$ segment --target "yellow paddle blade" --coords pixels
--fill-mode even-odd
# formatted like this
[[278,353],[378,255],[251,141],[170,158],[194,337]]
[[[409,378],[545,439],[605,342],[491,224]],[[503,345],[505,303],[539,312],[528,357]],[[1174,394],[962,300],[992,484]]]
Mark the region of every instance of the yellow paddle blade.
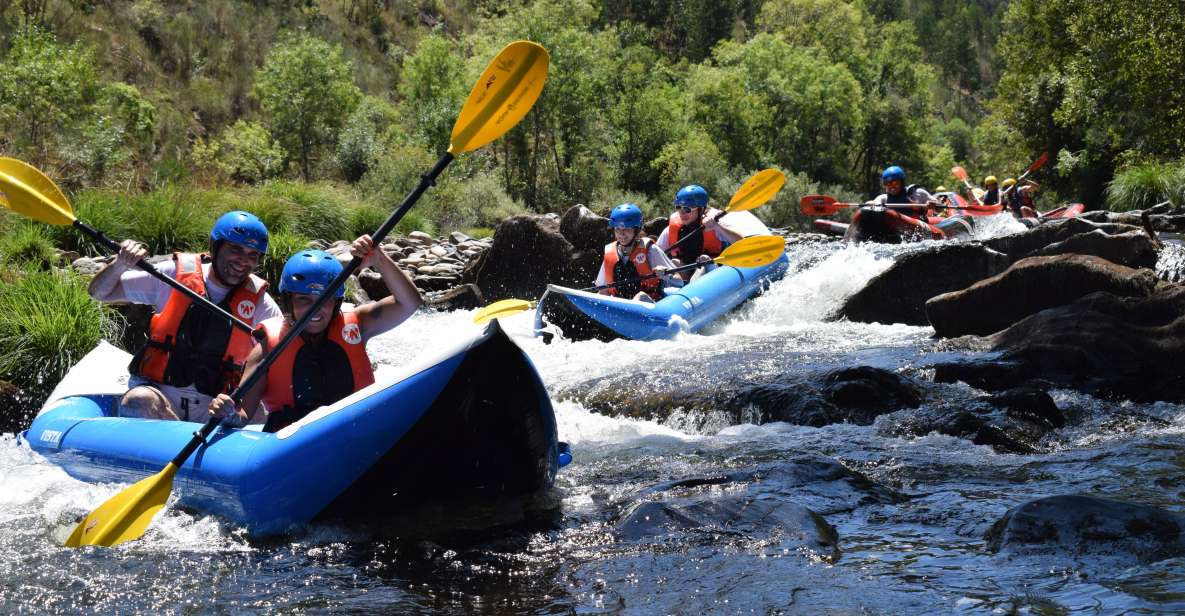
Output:
[[760,235],[742,239],[726,248],[714,261],[718,264],[741,268],[758,267],[770,264],[782,256],[785,250],[785,242],[782,237],[767,235]]
[[0,190],[3,194],[0,204],[24,216],[53,225],[70,225],[76,220],[69,202],[55,183],[37,169],[17,159],[0,156]]
[[471,91],[452,130],[449,153],[455,154],[471,151],[485,145],[504,134],[519,122],[529,111],[541,93],[547,77],[549,62],[548,52],[539,44],[527,41],[516,41],[506,46],[488,65]]
[[480,310],[473,318],[473,322],[480,325],[494,319],[510,316],[532,309],[536,303],[519,299],[506,299],[491,304]]
[[105,502],[80,522],[65,543],[65,547],[79,547],[89,545],[111,546],[141,537],[154,516],[165,504],[170,493],[177,466],[170,462],[162,471],[136,483]]
[[746,181],[738,191],[734,194],[725,210],[727,212],[747,211],[758,207],[766,203],[781,189],[785,182],[785,175],[777,169],[770,168],[759,172]]

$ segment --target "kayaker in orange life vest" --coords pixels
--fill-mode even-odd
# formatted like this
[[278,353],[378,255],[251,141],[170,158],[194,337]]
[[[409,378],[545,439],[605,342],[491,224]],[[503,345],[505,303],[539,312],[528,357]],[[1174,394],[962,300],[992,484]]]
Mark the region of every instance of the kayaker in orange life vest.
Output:
[[642,228],[642,211],[633,203],[624,203],[615,207],[610,214],[609,225],[613,230],[616,239],[605,247],[603,261],[595,282],[597,286],[656,274],[656,277],[600,290],[600,294],[615,295],[645,301],[656,301],[664,296],[663,285],[672,286],[673,282],[664,277],[665,272],[673,267],[671,260],[655,243],[644,235]]
[[[219,393],[232,390],[238,384],[245,359],[255,344],[250,334],[232,327],[229,322],[190,302],[188,298],[143,271],[130,269],[148,254],[145,246],[125,239],[115,260],[102,269],[89,284],[88,293],[101,302],[146,304],[154,307],[147,344],[135,355],[130,366],[129,389],[121,399],[118,411],[120,416],[205,422],[209,401]],[[157,268],[252,326],[282,313],[277,304],[266,294],[267,282],[252,274],[267,250],[269,236],[265,225],[250,213],[235,211],[220,216],[210,232],[210,254],[175,253],[171,261],[158,264]]]
[[[264,432],[274,432],[302,418],[314,409],[331,404],[374,382],[373,369],[364,347],[368,340],[399,325],[423,305],[422,298],[411,280],[381,248],[375,248],[371,236],[364,235],[352,242],[350,254],[362,259],[361,268],[375,267],[392,295],[347,311],[341,309],[345,287],[338,287],[335,302],[326,302],[301,333],[270,366],[266,377],[244,394],[241,407],[236,408],[231,398],[224,393],[216,397],[209,406],[209,416],[223,417],[226,424],[237,426],[265,421]],[[262,361],[265,354],[281,340],[292,325],[303,317],[319,296],[344,269],[336,258],[321,250],[304,250],[292,256],[284,267],[279,284],[280,300],[285,315],[267,320],[262,324],[267,336],[263,343],[252,351],[246,360],[245,376],[251,374]]]
[[[703,187],[694,184],[685,186],[678,191],[674,199],[675,211],[670,216],[668,225],[658,237],[657,246],[665,252],[669,250],[669,255],[676,266],[701,261],[708,261],[720,255],[722,251],[741,237],[716,222],[725,212],[708,207],[709,195]],[[715,266],[706,266],[684,274],[684,280],[689,280],[711,270]]]

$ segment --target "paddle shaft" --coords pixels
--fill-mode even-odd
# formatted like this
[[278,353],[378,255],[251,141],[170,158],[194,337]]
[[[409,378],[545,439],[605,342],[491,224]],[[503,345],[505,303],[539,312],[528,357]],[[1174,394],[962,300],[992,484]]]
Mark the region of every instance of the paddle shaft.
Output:
[[[251,325],[235,317],[203,296],[198,294],[175,279],[162,273],[150,263],[141,259],[136,265],[141,269],[182,294],[192,301],[205,308],[230,321],[232,325],[249,333],[253,333],[254,329]],[[100,231],[86,224],[76,218],[71,225],[114,253],[119,253],[120,245]]]
[[[652,273],[647,275],[606,284],[587,288],[579,290],[587,292],[593,292],[629,284],[660,277],[660,274]],[[713,261],[705,261],[692,263],[667,270],[662,276],[679,273],[696,269],[715,262]]]
[[1017,178],[1015,184],[1006,188],[1005,190],[1001,191],[1001,199],[1011,191],[1019,186],[1021,181],[1025,179],[1029,175],[1043,166],[1048,157],[1048,152],[1045,152],[1032,163],[1029,168]]

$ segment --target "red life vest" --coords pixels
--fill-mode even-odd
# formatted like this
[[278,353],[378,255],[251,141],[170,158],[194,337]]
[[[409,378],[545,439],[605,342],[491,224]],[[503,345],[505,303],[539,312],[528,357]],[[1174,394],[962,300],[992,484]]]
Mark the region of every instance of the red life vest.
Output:
[[[151,318],[148,343],[136,354],[129,366],[129,371],[153,382],[180,387],[194,386],[199,392],[210,396],[233,391],[241,378],[244,362],[254,345],[252,335],[233,326],[229,321],[193,304],[184,294],[174,290],[170,294],[162,311]],[[242,283],[231,290],[219,305],[229,313],[250,324],[264,296],[269,283],[252,274]],[[174,253],[176,280],[199,295],[207,296],[203,266],[204,254]]]
[[[670,256],[680,258],[685,265],[694,262],[702,253],[714,258],[720,255],[723,250],[723,244],[715,232],[704,229],[698,236],[683,243],[670,252]],[[678,211],[670,216],[668,224],[668,241],[672,247],[681,240],[687,233],[695,232],[695,228],[684,231]],[[718,214],[719,210],[709,208],[701,216],[700,225],[706,217]]]
[[[653,271],[648,262],[648,252],[653,242],[646,238],[635,243],[626,261],[620,261],[616,242],[612,242],[605,246],[603,265],[606,284],[611,284],[618,279],[624,280],[652,275]],[[661,281],[657,276],[635,283],[610,288],[606,290],[609,294],[632,298],[639,291],[644,291],[657,301],[662,298]]]
[[[268,418],[263,431],[274,432],[300,419],[316,408],[330,404],[373,383],[374,375],[362,336],[358,317],[355,313],[339,311],[330,322],[325,332],[326,339],[318,346],[306,346],[304,339],[299,336],[289,344],[269,368],[263,400],[268,410]],[[290,328],[284,317],[275,317],[262,323],[268,342],[268,349],[275,348]]]

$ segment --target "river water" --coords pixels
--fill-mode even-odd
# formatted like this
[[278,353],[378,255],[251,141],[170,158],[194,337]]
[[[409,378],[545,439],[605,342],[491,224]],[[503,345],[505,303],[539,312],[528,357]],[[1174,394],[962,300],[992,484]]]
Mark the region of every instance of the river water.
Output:
[[[728,413],[672,413],[655,420],[589,411],[576,393],[605,378],[640,392],[659,392],[724,373],[759,377],[871,365],[920,378],[928,404],[955,404],[978,393],[965,385],[925,383],[928,365],[966,355],[939,347],[928,327],[827,322],[824,317],[905,249],[818,243],[795,248],[791,275],[708,332],[667,342],[557,342],[547,346],[531,336],[531,313],[504,319],[504,326],[535,362],[555,398],[560,438],[572,444],[576,460],[562,471],[546,506],[450,512],[433,509],[360,527],[319,523],[296,535],[259,541],[213,518],[166,509],[142,540],[115,548],[72,550],[58,547],[72,520],[118,491],[120,486],[77,483],[9,435],[0,437],[0,613],[295,613],[299,612],[676,614],[1185,613],[1185,559],[1140,564],[1125,556],[995,555],[988,552],[983,533],[1010,508],[1033,498],[1062,494],[1088,494],[1179,509],[1183,493],[1178,479],[1185,464],[1185,407],[1105,401],[1069,391],[1050,391],[1060,408],[1072,410],[1073,421],[1045,439],[1038,455],[1003,454],[961,439],[933,434],[915,438],[886,437],[878,424],[816,427],[727,421]],[[869,478],[877,489],[901,498],[862,498],[837,481],[797,482],[787,472],[739,487],[719,487],[809,507],[823,516],[839,535],[835,552],[816,549],[786,533],[691,529],[639,538],[620,533],[619,520],[630,508],[676,491],[672,483],[795,465],[803,460],[832,461]],[[471,313],[421,314],[371,344],[372,358],[395,366],[472,331]]]

